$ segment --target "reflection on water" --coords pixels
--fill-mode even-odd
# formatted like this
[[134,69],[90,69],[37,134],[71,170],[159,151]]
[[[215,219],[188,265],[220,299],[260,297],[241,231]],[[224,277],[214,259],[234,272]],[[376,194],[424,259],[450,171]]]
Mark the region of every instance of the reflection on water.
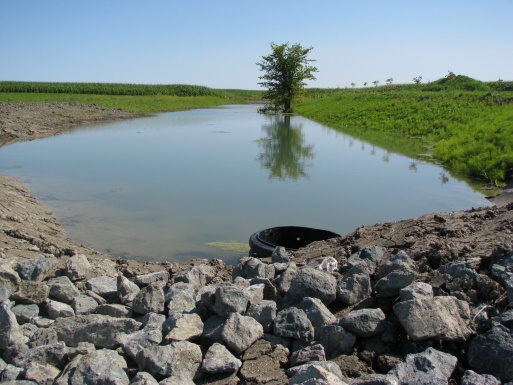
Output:
[[0,147],[0,173],[7,173],[27,183],[33,195],[53,211],[70,238],[101,251],[125,258],[164,261],[185,261],[194,258],[219,258],[234,264],[242,253],[218,249],[208,245],[231,242],[247,245],[249,236],[257,231],[276,226],[307,226],[345,234],[359,226],[398,220],[437,211],[450,211],[488,205],[487,201],[463,182],[451,176],[438,166],[426,162],[423,156],[403,156],[405,152],[419,154],[426,153],[425,143],[382,135],[373,143],[331,129],[299,116],[267,116],[257,113],[257,105],[224,107],[163,114],[147,118],[92,126],[55,137]]
[[277,179],[282,180],[290,179],[295,180],[309,177],[305,169],[309,166],[313,165],[307,161],[314,159],[315,155],[313,151],[314,146],[305,144],[305,137],[302,131],[303,125],[299,123],[295,124],[291,124],[291,119],[290,115],[272,115],[266,117],[269,121],[262,125],[262,130],[267,136],[257,141],[261,151],[258,160],[262,167],[269,171],[269,180]]

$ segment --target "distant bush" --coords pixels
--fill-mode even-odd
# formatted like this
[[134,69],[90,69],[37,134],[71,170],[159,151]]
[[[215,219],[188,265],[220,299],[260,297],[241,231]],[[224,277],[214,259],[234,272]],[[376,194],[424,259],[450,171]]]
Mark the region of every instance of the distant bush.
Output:
[[490,86],[485,83],[463,75],[456,75],[451,71],[447,76],[436,81],[426,84],[421,90],[426,91],[490,91]]

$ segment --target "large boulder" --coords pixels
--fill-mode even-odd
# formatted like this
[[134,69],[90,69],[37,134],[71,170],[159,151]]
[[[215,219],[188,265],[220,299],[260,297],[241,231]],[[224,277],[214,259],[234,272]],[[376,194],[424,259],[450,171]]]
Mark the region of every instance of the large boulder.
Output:
[[325,305],[328,305],[336,299],[336,289],[337,285],[336,278],[332,275],[319,270],[308,267],[300,269],[292,281],[290,288],[284,297],[282,303],[282,308],[294,306],[298,305],[304,297],[311,297],[320,299]]
[[274,334],[283,337],[293,338],[308,342],[313,340],[314,336],[314,328],[306,313],[303,310],[293,307],[292,307],[279,311],[276,317],[274,324]]
[[359,337],[370,337],[384,332],[385,328],[384,322],[386,317],[384,313],[381,309],[360,309],[358,310],[354,310],[347,314],[339,320],[339,324],[346,330],[354,334]]
[[249,293],[233,285],[225,285],[217,288],[215,294],[215,302],[213,306],[213,309],[216,314],[227,319],[234,311],[241,314],[246,311],[249,300]]
[[49,286],[45,282],[24,280],[22,279],[20,282],[18,290],[12,294],[10,298],[18,303],[33,304],[40,304],[44,303],[47,299],[49,295]]
[[9,307],[7,302],[2,302],[0,305],[0,350],[5,350],[11,346],[16,345],[21,345],[25,343],[25,339],[21,329],[16,319],[16,317]]
[[139,314],[146,314],[151,312],[156,313],[160,313],[164,312],[165,304],[165,297],[163,288],[162,283],[157,281],[146,286],[137,293],[134,298],[132,302],[132,307],[135,312]]
[[204,325],[199,315],[195,314],[190,314],[176,313],[178,314],[173,314],[168,317],[163,326],[164,339],[166,342],[190,340],[197,338],[202,334]]
[[65,274],[71,281],[75,281],[82,280],[88,277],[92,270],[92,267],[87,258],[84,254],[76,254],[71,257],[66,261],[65,266]]
[[49,275],[56,264],[58,260],[54,257],[39,256],[38,258],[34,259],[27,260],[19,263],[17,267],[17,271],[22,279],[34,281],[42,281]]
[[261,324],[252,317],[243,316],[238,313],[231,313],[224,325],[222,329],[221,336],[227,347],[237,354],[241,354],[243,352],[256,341],[263,336],[263,329]]
[[17,291],[21,280],[17,272],[12,269],[12,268],[5,264],[0,264],[0,302],[7,300],[11,295],[13,293]]
[[238,359],[225,347],[219,343],[215,343],[210,347],[205,355],[202,365],[202,371],[209,374],[228,373],[236,372],[241,366],[242,362]]
[[47,281],[48,287],[49,285],[50,295],[54,297],[58,300],[68,304],[72,303],[72,300],[81,294],[77,287],[75,286],[67,276],[59,276],[61,277],[52,278]]
[[352,305],[363,300],[371,295],[372,290],[371,287],[371,283],[367,265],[357,264],[348,270],[338,282],[336,294],[338,300],[347,305]]

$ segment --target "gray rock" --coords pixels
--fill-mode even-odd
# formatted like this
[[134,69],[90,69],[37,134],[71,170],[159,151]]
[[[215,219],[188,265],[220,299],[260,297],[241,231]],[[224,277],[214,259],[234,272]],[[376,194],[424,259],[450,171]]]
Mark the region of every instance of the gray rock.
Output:
[[26,305],[20,304],[12,307],[11,311],[15,314],[18,324],[21,325],[31,322],[34,318],[38,317],[39,313],[39,306],[35,304]]
[[379,278],[382,278],[394,271],[399,270],[403,270],[406,268],[410,270],[415,270],[415,264],[413,260],[403,251],[399,251],[398,253],[393,255],[386,261],[377,269],[377,274]]
[[290,257],[288,253],[285,248],[286,247],[278,246],[273,250],[271,257],[272,264],[273,263],[286,263],[290,262]]
[[325,305],[328,305],[336,299],[336,289],[337,285],[335,277],[327,273],[307,267],[300,269],[294,279],[293,279],[289,290],[284,297],[282,303],[282,308],[298,305],[304,297],[311,297],[320,299]]
[[353,334],[345,330],[340,325],[325,325],[317,329],[318,337],[318,341],[324,348],[327,357],[329,358],[336,357],[343,354],[347,355],[351,354],[352,351],[356,342],[356,336]]
[[158,313],[163,313],[165,308],[165,297],[163,288],[161,282],[157,281],[150,284],[139,291],[133,300],[132,307],[135,312],[143,315],[151,312]]
[[339,324],[346,330],[354,334],[359,337],[370,337],[384,332],[385,326],[384,322],[386,317],[383,311],[379,309],[366,309],[354,310],[347,314],[339,320]]
[[99,305],[96,309],[96,313],[98,314],[111,316],[112,317],[121,318],[123,317],[130,318],[134,316],[134,312],[131,308],[124,305],[118,304],[105,304],[103,305]]
[[61,277],[52,278],[47,281],[47,283],[50,289],[50,295],[54,297],[58,300],[65,303],[70,304],[72,300],[81,294],[77,287],[73,284],[67,276],[59,276]]
[[108,297],[114,294],[117,294],[117,277],[110,277],[103,276],[99,277],[95,277],[87,280],[86,285],[87,289],[98,295],[102,297]]
[[264,291],[265,285],[263,284],[254,284],[243,290],[248,294],[249,301],[248,301],[250,305],[255,304],[257,304],[263,301],[264,297]]
[[60,370],[51,365],[47,364],[41,364],[33,362],[28,365],[25,369],[23,375],[25,380],[33,381],[39,385],[52,385],[61,372]]
[[216,289],[215,296],[215,304],[213,305],[213,309],[216,314],[222,317],[227,318],[234,312],[241,313],[241,314],[245,312],[249,301],[249,297],[248,293],[235,286],[221,286]]
[[300,369],[290,379],[288,385],[324,384],[331,385],[347,385],[347,383],[343,381],[338,377],[327,370],[321,366],[312,364]]
[[21,352],[12,360],[12,364],[21,368],[26,368],[31,363],[38,363],[42,365],[48,364],[60,369],[63,369],[67,362],[68,349],[62,341],[54,344],[35,347]]
[[[107,301],[106,299],[90,290],[85,290],[85,295],[86,295],[92,298],[96,301],[98,305],[102,305],[107,303]],[[109,298],[113,298],[113,296],[109,296]]]
[[175,313],[191,313],[196,307],[196,293],[194,285],[191,283],[179,282],[174,284],[170,287],[165,290],[166,303],[168,307],[168,315]]
[[316,366],[321,367],[333,374],[339,379],[343,379],[344,377],[340,368],[335,362],[329,361],[313,361],[304,364],[292,367],[287,370],[287,376],[292,377],[300,371],[304,370],[311,366]]
[[150,374],[146,372],[138,372],[132,379],[130,382],[130,385],[159,385],[158,381]]
[[433,348],[429,348],[423,352],[416,354],[408,354],[404,363],[400,363],[388,373],[388,377],[396,378],[399,383],[404,384],[447,384],[450,377],[456,366],[457,358],[449,354],[441,352]]
[[239,354],[243,352],[257,340],[263,336],[263,329],[260,323],[251,317],[243,316],[238,313],[231,313],[224,325],[222,329],[221,336],[227,347],[237,354]]
[[402,267],[404,268],[397,269],[391,272],[384,277],[378,280],[375,287],[376,294],[378,297],[387,298],[395,297],[399,296],[400,290],[405,287],[411,284],[415,279],[416,275],[416,271],[407,267]]
[[290,262],[285,262],[283,263],[273,263],[274,268],[275,270],[275,274],[280,274],[286,270],[290,265]]
[[18,303],[33,304],[41,304],[46,301],[46,300],[49,295],[49,288],[47,284],[43,282],[35,281],[21,280],[19,286],[18,291],[12,294],[10,298]]
[[406,301],[410,300],[419,299],[433,298],[434,294],[433,293],[433,288],[430,284],[422,282],[415,282],[411,284],[404,288],[400,289],[400,293],[401,301]]
[[180,376],[172,376],[163,380],[158,384],[161,385],[195,385],[195,382],[187,378],[184,378]]
[[259,339],[243,353],[243,365],[239,372],[241,383],[250,384],[282,384],[289,383],[283,366],[288,362],[289,350],[280,345],[271,346],[271,343],[262,339]]
[[348,259],[348,265],[351,267],[359,265],[363,265],[368,267],[368,273],[373,273],[377,266],[383,258],[385,254],[386,249],[384,247],[374,246],[369,246],[358,252],[351,255]]
[[326,361],[326,357],[325,353],[324,348],[320,343],[315,345],[311,345],[297,351],[296,351],[291,354],[289,362],[290,366],[295,366],[303,364],[308,362],[315,361]]
[[151,346],[155,346],[161,344],[163,340],[162,329],[143,329],[130,334],[122,333],[117,334],[116,338],[116,342],[122,347],[124,352],[135,361],[138,353],[143,349]]
[[13,345],[21,345],[25,343],[25,338],[13,312],[11,310],[6,302],[2,302],[0,305],[0,350],[5,350]]
[[252,285],[259,285],[263,284],[264,285],[263,294],[263,299],[266,300],[278,301],[282,299],[277,289],[274,285],[269,279],[265,278],[253,278],[249,280],[251,286]]
[[338,282],[336,291],[338,300],[347,305],[352,305],[361,301],[370,296],[372,292],[370,278],[367,265],[356,265],[349,269]]
[[468,303],[449,296],[443,297],[439,297],[412,300],[398,303],[393,307],[394,313],[407,333],[414,341],[430,339],[436,339],[450,341],[465,341],[472,332],[468,327],[470,319],[470,311]]
[[142,324],[132,319],[124,318],[117,318],[101,315],[93,315],[87,315],[64,318],[58,318],[52,326],[57,331],[58,339],[64,341],[69,347],[76,347],[81,342],[89,342],[94,344],[96,348],[100,349],[104,348],[108,349],[112,349],[117,346],[116,335],[120,333],[130,334],[137,331]]
[[173,277],[173,282],[175,283],[180,282],[191,283],[194,287],[196,291],[200,290],[204,286],[208,285],[212,281],[215,276],[215,271],[211,266],[205,265],[200,265],[198,266],[193,266],[190,270],[182,272]]
[[45,309],[51,319],[56,319],[62,317],[73,317],[75,314],[73,308],[69,305],[61,302],[55,301],[49,301],[45,305]]
[[144,370],[150,373],[157,379],[162,379],[170,376],[192,380],[197,374],[202,361],[202,354],[199,346],[187,341],[172,342],[170,345],[148,347],[141,350],[137,355],[136,361],[140,370]]
[[32,259],[21,262],[17,265],[17,270],[20,277],[25,280],[36,281],[41,281],[45,279],[51,272],[53,268],[57,262],[57,258],[51,257],[40,256],[36,259]]
[[196,301],[198,301],[206,307],[211,313],[215,313],[216,312],[212,309],[215,303],[215,294],[218,287],[217,285],[207,285],[199,290],[197,293],[196,297]]
[[238,359],[227,349],[222,345],[218,343],[214,343],[208,350],[202,363],[202,371],[209,374],[228,373],[236,372],[241,366],[242,362]]
[[30,338],[29,347],[32,348],[39,346],[56,344],[58,341],[57,332],[52,328],[40,328],[34,332],[34,333]]
[[291,262],[286,270],[273,280],[273,283],[281,295],[285,295],[290,289],[290,286],[293,280],[296,276],[299,270],[294,262]]
[[330,256],[325,256],[327,257],[321,257],[314,260],[309,263],[308,266],[315,269],[331,274],[337,272],[339,268],[337,260]]
[[479,374],[471,370],[466,370],[461,380],[461,385],[500,385],[501,382],[493,376],[488,374]]
[[226,319],[215,315],[210,317],[205,321],[202,334],[199,338],[199,343],[205,346],[209,346],[215,343],[222,343],[223,341],[222,336],[222,332]]
[[128,385],[130,381],[125,372],[127,366],[126,362],[116,351],[104,349],[101,349],[85,355],[81,356],[76,364],[76,368],[70,378],[70,385],[104,384],[115,385]]
[[71,305],[76,315],[82,315],[94,313],[98,305],[97,301],[96,301],[91,297],[87,295],[80,295],[72,300]]
[[292,307],[279,311],[276,316],[274,326],[274,334],[283,337],[288,337],[298,339],[304,341],[312,341],[314,337],[314,328],[306,313],[302,310],[294,307]]
[[117,295],[119,300],[121,304],[130,306],[132,303],[135,297],[139,292],[141,288],[127,278],[121,275],[118,275],[117,280]]
[[272,331],[273,323],[276,316],[277,306],[275,301],[265,300],[255,305],[251,305],[245,315],[251,317],[257,320],[262,326],[265,333]]
[[161,330],[164,323],[166,321],[166,317],[162,314],[152,313],[148,313],[143,317],[142,321],[142,325],[144,329],[157,329]]
[[159,272],[155,272],[141,275],[136,275],[134,282],[140,287],[142,286],[146,286],[156,282],[159,282],[164,284],[168,282],[170,277],[168,272],[166,271],[157,271]]
[[21,280],[17,272],[12,269],[12,268],[5,264],[0,264],[0,302],[7,300],[13,293],[17,291]]
[[316,298],[304,297],[297,307],[305,312],[308,318],[311,322],[313,327],[316,328],[329,324],[333,324],[337,322],[336,318],[322,302],[322,301]]
[[474,369],[480,373],[484,373],[491,374],[504,382],[513,380],[513,335],[512,331],[501,325],[497,325],[489,331],[474,338],[471,342],[469,346],[467,358],[469,365]]
[[11,382],[12,384],[16,384],[20,381],[16,381],[22,379],[24,369],[11,364],[8,364],[4,369],[1,374],[0,378],[0,382],[3,384]]
[[85,279],[91,274],[92,268],[87,258],[84,254],[78,254],[71,257],[66,261],[65,266],[65,273],[68,278],[72,281],[76,281]]
[[261,261],[257,258],[249,257],[239,259],[238,265],[234,269],[232,274],[232,278],[241,277],[248,279],[257,278],[262,278],[273,279],[275,275],[275,270],[273,264],[269,265]]
[[192,340],[198,337],[202,334],[204,325],[199,315],[195,314],[189,314],[177,313],[169,316],[163,325],[164,338],[165,342],[179,341]]

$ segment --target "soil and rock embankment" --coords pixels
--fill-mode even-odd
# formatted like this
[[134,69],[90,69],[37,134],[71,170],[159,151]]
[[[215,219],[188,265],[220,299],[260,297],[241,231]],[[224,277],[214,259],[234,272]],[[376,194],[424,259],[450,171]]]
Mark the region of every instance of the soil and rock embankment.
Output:
[[[288,383],[365,384],[445,384],[449,381],[460,384],[499,384],[513,381],[513,206],[506,193],[497,200],[497,206],[447,213],[436,213],[402,221],[361,227],[341,238],[315,243],[292,254],[278,248],[271,259],[261,260],[248,257],[232,268],[219,261],[193,261],[189,264],[129,262],[101,254],[69,240],[51,213],[31,197],[27,187],[8,176],[0,176],[0,354],[0,371],[3,381],[25,380],[40,384],[78,384],[100,382],[119,384],[284,384]],[[20,112],[24,107],[17,106],[20,118],[14,118],[6,104],[0,104],[0,129],[4,142],[52,135],[52,123],[64,130],[73,121],[74,105],[46,104],[29,118]],[[84,124],[84,108],[94,116],[97,106],[80,106],[76,124]],[[46,115],[53,110],[62,112],[66,122],[50,123]],[[31,104],[28,109],[36,112],[40,106]]]

